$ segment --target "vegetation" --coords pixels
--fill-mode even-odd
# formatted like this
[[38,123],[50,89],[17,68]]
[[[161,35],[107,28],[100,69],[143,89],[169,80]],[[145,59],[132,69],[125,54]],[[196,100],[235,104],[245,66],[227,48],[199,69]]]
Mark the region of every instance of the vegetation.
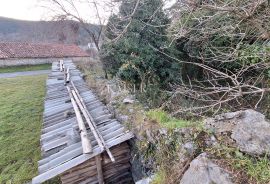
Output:
[[[162,0],[147,0],[143,1],[129,0],[124,0],[121,4],[119,12],[117,15],[112,15],[106,29],[106,35],[110,41],[104,43],[101,54],[103,62],[107,69],[113,76],[117,76],[127,82],[137,85],[137,87],[144,88],[149,84],[155,83],[161,86],[168,86],[169,82],[176,81],[176,75],[180,72],[178,63],[166,57],[160,52],[172,53],[174,46],[168,47],[169,41],[165,35],[167,34],[167,26],[170,22],[162,8],[163,4]],[[121,21],[121,17],[126,17],[128,16],[132,16],[132,18],[125,21]],[[116,32],[123,32],[120,36]],[[148,26],[149,23],[153,26]],[[120,25],[116,23],[121,22]],[[159,48],[156,50],[152,48]]]
[[[15,42],[13,41],[20,42],[38,42],[36,43],[46,42],[74,44],[74,43],[84,45],[86,45],[92,40],[86,36],[88,36],[88,34],[80,24],[79,30],[74,29],[74,25],[79,23],[75,21],[65,20],[54,21],[56,20],[48,21],[29,21],[13,19],[2,17],[0,17],[0,40],[10,42],[10,41]],[[95,31],[99,30],[99,26],[94,24],[86,24],[87,29]]]
[[[242,1],[235,0],[225,1],[179,1],[165,11],[164,5],[161,1],[146,0],[142,1],[130,0],[122,0],[119,13],[111,16],[107,25],[105,34],[106,38],[101,54],[102,60],[106,68],[113,76],[117,76],[126,82],[134,84],[136,88],[140,88],[142,92],[165,90],[170,94],[170,98],[161,97],[162,101],[167,101],[165,108],[175,115],[180,116],[187,113],[197,116],[213,114],[226,110],[233,110],[243,108],[262,108],[264,100],[270,92],[269,83],[269,69],[270,54],[269,43],[269,8],[267,0],[259,1],[246,0]],[[158,94],[155,92],[147,95],[156,99],[160,98],[152,96]],[[181,103],[183,98],[189,103]],[[155,103],[157,107],[164,104]]]
[[218,165],[222,166],[231,172],[232,176],[234,179],[236,183],[241,183],[245,182],[250,183],[256,183],[264,184],[269,182],[270,180],[270,160],[269,160],[267,155],[266,155],[262,157],[254,157],[244,154],[234,147],[228,146],[227,147],[224,143],[218,147],[214,148],[207,148],[205,151],[214,157]]
[[177,128],[181,128],[191,126],[191,122],[184,120],[177,119],[173,117],[172,118],[169,114],[162,110],[158,109],[154,109],[147,112],[147,117],[151,120],[157,123],[162,127],[165,127],[170,129]]
[[[179,1],[166,10],[162,1],[146,0],[139,1],[133,0],[122,0],[119,13],[111,16],[106,28],[104,45],[101,50],[101,57],[105,68],[116,80],[120,79],[133,93],[139,92],[138,96],[151,109],[139,118],[138,125],[133,125],[132,129],[137,126],[144,127],[139,130],[140,140],[136,145],[147,168],[157,173],[153,183],[178,183],[189,164],[194,158],[203,152],[210,156],[211,160],[232,173],[235,183],[269,183],[269,157],[249,155],[240,152],[233,142],[231,137],[215,136],[200,127],[191,125],[197,124],[182,119],[203,117],[220,113],[249,108],[256,109],[265,112],[269,112],[270,72],[270,13],[269,0],[257,0],[195,1],[193,0]],[[194,151],[186,158],[181,151],[187,141],[194,145]],[[120,103],[119,107],[124,111],[128,111],[127,106]]]
[[259,183],[266,183],[270,181],[270,162],[266,155],[265,157],[261,158],[253,159],[255,158],[242,157],[237,159],[236,162],[235,166],[239,169],[244,169],[251,180],[254,180],[258,182]]
[[49,70],[51,68],[51,64],[42,64],[38,65],[26,65],[16,66],[12,66],[4,67],[0,68],[0,73],[7,73],[16,72],[27,71],[42,70]]
[[[179,11],[175,15],[174,22],[170,27],[172,31],[171,37],[177,41],[177,49],[185,54],[185,58],[175,58],[178,60],[184,60],[183,83],[178,84],[176,88],[175,94],[183,95],[191,101],[196,101],[193,107],[184,107],[180,108],[181,104],[177,106],[181,109],[173,113],[177,114],[190,111],[196,115],[221,112],[224,108],[232,110],[248,107],[258,108],[264,98],[269,91],[268,77],[270,57],[269,42],[270,37],[269,30],[269,6],[267,1],[262,1],[244,0],[240,1],[236,0],[228,1],[199,1],[188,1],[184,3],[178,3],[172,8]],[[180,29],[181,34],[178,34]]]
[[155,175],[155,176],[151,182],[151,184],[162,184],[166,183],[166,173],[165,172],[161,170],[162,171],[157,172]]
[[41,76],[21,77],[6,79],[1,79],[0,84],[0,128],[0,183],[7,183],[22,184],[32,179],[37,173],[37,163],[40,158],[40,151],[39,144],[42,121],[43,104],[43,100],[45,93],[45,83],[46,75],[39,75]]

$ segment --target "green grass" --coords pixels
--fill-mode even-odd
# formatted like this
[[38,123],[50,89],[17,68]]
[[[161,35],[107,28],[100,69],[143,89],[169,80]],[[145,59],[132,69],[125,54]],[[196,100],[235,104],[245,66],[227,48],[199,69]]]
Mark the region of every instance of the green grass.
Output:
[[219,159],[223,160],[221,165],[226,165],[225,169],[226,168],[230,170],[232,174],[234,179],[237,180],[235,183],[244,183],[244,182],[248,183],[265,184],[269,184],[270,180],[270,161],[267,155],[263,156],[251,156],[247,154],[245,154],[239,151],[238,148],[228,146],[228,145],[221,144],[217,147],[212,148],[208,148],[205,150],[208,154],[216,157],[216,160],[220,160]]
[[42,75],[38,76],[34,76],[20,77],[0,80],[0,149],[0,184],[7,183],[21,184],[28,181],[37,174],[37,162],[40,158],[40,147],[39,143],[43,108],[43,103],[45,92],[45,83],[46,75]]
[[162,127],[171,128],[181,128],[186,127],[191,125],[191,122],[185,120],[177,119],[173,117],[172,118],[169,114],[162,110],[158,109],[154,109],[147,112],[147,117],[151,120],[155,121],[161,125]]
[[251,179],[256,181],[256,183],[266,183],[270,182],[270,161],[267,157],[267,156],[260,158],[253,158],[246,156],[240,155],[242,156],[238,156],[234,161],[234,162],[233,166],[238,169],[244,169],[247,174],[250,178]]
[[16,72],[27,71],[42,70],[47,70],[51,69],[51,64],[42,64],[38,65],[26,65],[16,66],[0,67],[0,73],[7,73]]
[[161,170],[156,173],[155,174],[153,180],[149,183],[152,184],[162,184],[166,183],[166,172],[162,170]]

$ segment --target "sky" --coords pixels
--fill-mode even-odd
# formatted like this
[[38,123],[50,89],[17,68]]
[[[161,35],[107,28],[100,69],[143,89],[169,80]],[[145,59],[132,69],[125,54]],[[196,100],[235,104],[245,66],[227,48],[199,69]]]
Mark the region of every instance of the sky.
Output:
[[[41,7],[44,6],[52,8],[49,6],[41,0],[0,0],[0,16],[17,19],[24,20],[31,20],[35,21],[42,20],[49,20],[52,16],[52,11],[51,11],[47,8]],[[96,17],[95,9],[88,4],[78,3],[77,2],[76,7],[80,12],[80,16],[87,20],[89,23],[99,23],[97,18]],[[104,17],[105,21],[108,17],[110,13],[108,13],[105,9],[102,3],[101,2],[103,1],[96,1],[99,2],[99,10],[102,17]],[[89,18],[89,21],[85,18],[85,17]],[[103,0],[105,1],[103,2],[107,1],[109,0]]]
[[[42,0],[0,0],[0,16],[17,19],[24,20],[32,20],[36,21],[41,20],[49,20],[51,17],[52,13],[47,8],[41,7],[44,6],[48,7],[48,4],[46,4],[42,3]],[[96,16],[95,9],[88,4],[78,3],[80,4],[76,4],[76,8],[79,10],[80,14],[81,18],[82,17],[90,23],[99,23],[99,22]],[[102,15],[100,16],[105,18],[102,21],[102,23],[106,22],[106,21],[111,13],[111,9],[109,8],[108,7],[106,11],[106,6],[103,2],[108,2],[111,0],[98,0],[99,13]],[[170,2],[171,3],[166,3],[164,4],[170,5],[176,0],[166,0]],[[89,18],[89,20],[88,21],[85,17]]]
[[38,20],[45,19],[46,15],[46,10],[40,6],[38,0],[0,0],[0,16],[12,18],[16,19],[27,20]]

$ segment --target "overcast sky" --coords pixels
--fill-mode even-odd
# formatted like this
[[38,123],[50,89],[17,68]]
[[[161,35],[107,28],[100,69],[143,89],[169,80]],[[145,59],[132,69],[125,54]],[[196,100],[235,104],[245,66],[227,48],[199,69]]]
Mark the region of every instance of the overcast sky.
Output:
[[[49,13],[51,12],[41,6],[45,4],[43,4],[39,1],[43,1],[41,0],[0,0],[0,16],[24,20],[48,20],[50,17]],[[91,19],[87,22],[94,23],[98,23],[97,19],[95,19],[96,14],[95,13],[94,9],[88,5],[80,3],[81,4],[77,4],[77,8],[80,12],[80,16],[89,18]],[[101,15],[105,20],[109,17],[110,13],[109,9],[106,10],[105,6],[101,3],[108,0],[104,0],[102,1],[96,1],[99,2],[99,10]],[[169,1],[173,2],[176,0],[166,0]],[[167,5],[173,3],[166,3]]]
[[[41,4],[41,0],[0,0],[0,16],[17,19],[26,20],[46,20],[50,19],[50,17],[51,11],[41,6],[44,5],[48,6],[48,4],[42,3]],[[82,3],[77,3],[76,5],[81,17],[85,18],[86,17],[91,19],[87,22],[94,23],[98,23],[97,19],[95,19],[96,14],[95,13],[94,8]],[[105,10],[101,3],[99,9],[100,13],[104,18],[110,15],[107,13],[109,12],[105,11]]]
[[39,20],[44,18],[45,17],[46,17],[45,9],[40,7],[38,1],[39,0],[0,0],[0,16],[1,16],[18,19],[27,20]]

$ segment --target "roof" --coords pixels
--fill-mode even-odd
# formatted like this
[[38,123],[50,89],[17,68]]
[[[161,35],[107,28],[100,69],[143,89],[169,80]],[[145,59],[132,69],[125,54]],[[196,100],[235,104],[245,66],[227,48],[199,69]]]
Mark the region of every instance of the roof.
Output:
[[88,57],[89,55],[79,47],[73,44],[65,44],[43,43],[32,43],[12,42],[0,42],[0,59],[17,58],[49,58],[56,57],[54,58],[73,57]]
[[[85,154],[83,152],[82,144],[76,116],[72,113],[68,114],[67,112],[72,112],[73,109],[68,92],[63,79],[63,72],[60,72],[58,62],[53,62],[52,67],[52,73],[48,76],[47,85],[47,92],[44,105],[43,122],[43,126],[41,138],[42,159],[38,163],[39,175],[32,179],[32,184],[40,183],[59,175],[70,169],[75,167],[100,154],[106,151],[102,148],[100,148],[90,129],[87,129],[87,134],[89,137],[93,149],[93,153]],[[85,102],[87,109],[93,118],[98,131],[99,131],[104,140],[109,149],[110,148],[120,144],[130,139],[134,136],[132,132],[128,131],[118,120],[114,119],[112,115],[104,104],[101,103],[93,92],[88,88],[79,71],[71,61],[64,61],[64,62],[65,68],[69,68],[70,74],[70,79],[78,89],[78,91]]]

